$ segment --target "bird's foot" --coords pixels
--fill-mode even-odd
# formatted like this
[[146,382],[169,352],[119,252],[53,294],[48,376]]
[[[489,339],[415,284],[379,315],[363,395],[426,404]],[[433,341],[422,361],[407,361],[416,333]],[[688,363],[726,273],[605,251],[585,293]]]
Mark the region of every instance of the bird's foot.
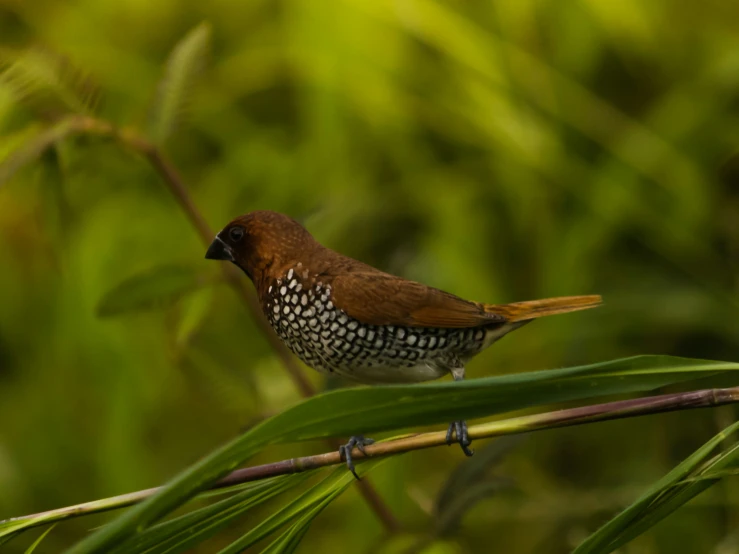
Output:
[[447,432],[446,439],[447,444],[450,445],[454,442],[458,442],[466,456],[472,456],[475,451],[469,448],[471,441],[469,437],[467,423],[464,421],[455,421],[450,424]]
[[352,451],[355,447],[367,457],[364,447],[372,444],[376,441],[370,438],[366,438],[361,435],[352,436],[346,444],[339,447],[339,452],[340,456],[346,463],[347,467],[358,481],[360,479],[355,470],[352,457]]

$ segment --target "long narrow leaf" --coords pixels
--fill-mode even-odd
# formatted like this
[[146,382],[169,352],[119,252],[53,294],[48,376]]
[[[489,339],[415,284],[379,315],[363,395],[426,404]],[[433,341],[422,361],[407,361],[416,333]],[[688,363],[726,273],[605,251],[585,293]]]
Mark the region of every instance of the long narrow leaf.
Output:
[[254,438],[271,442],[288,442],[334,436],[347,436],[359,432],[374,432],[435,423],[447,423],[456,419],[482,417],[545,404],[652,390],[656,388],[728,372],[739,377],[739,363],[696,360],[664,356],[639,356],[572,368],[500,376],[457,382],[358,388],[332,392],[312,398],[264,422],[254,430]]
[[258,484],[214,504],[152,527],[119,547],[112,553],[172,554],[185,551],[211,537],[249,510],[302,483],[310,474],[298,474],[269,480]]
[[101,552],[149,526],[216,480],[235,468],[267,444],[274,443],[403,428],[414,425],[448,422],[456,419],[486,416],[549,403],[645,391],[672,384],[719,375],[737,375],[739,364],[658,356],[641,356],[579,367],[438,384],[373,387],[336,391],[314,397],[260,424],[230,443],[222,447],[175,478],[153,497],[128,511],[72,548],[70,552],[75,554]]
[[[236,541],[218,553],[221,554],[238,554],[302,514],[311,514],[316,507],[321,507],[314,515],[307,520],[306,525],[319,513],[321,509],[346,489],[354,481],[354,476],[343,467],[339,467],[317,485],[294,500]],[[383,461],[379,460],[361,464],[357,469],[359,476],[363,475]]]
[[196,79],[204,65],[206,53],[210,39],[211,30],[208,24],[202,23],[187,34],[174,48],[166,64],[164,77],[160,83],[156,102],[153,108],[149,128],[149,134],[154,142],[158,144],[164,143],[176,127],[180,118],[186,110],[189,98]]
[[39,159],[46,149],[56,142],[61,140],[73,133],[76,129],[74,119],[64,119],[51,126],[41,130],[29,139],[5,158],[0,161],[0,187],[10,179],[20,170]]
[[706,460],[722,441],[739,430],[739,421],[715,436],[651,487],[641,497],[599,529],[578,546],[573,554],[598,554],[611,552],[636,537],[694,497],[713,485],[720,479],[716,477],[696,480],[691,478],[694,472],[711,474],[716,471],[720,471],[731,465],[736,465],[739,460],[739,444],[715,458],[705,466]]
[[474,487],[484,481],[491,468],[500,463],[522,440],[522,436],[509,436],[493,441],[481,449],[477,449],[474,457],[463,460],[449,476],[438,493],[435,508],[437,515],[441,514],[460,494],[465,494],[468,488]]
[[16,531],[10,532],[1,536],[0,537],[0,545],[2,545],[8,542],[20,534],[23,530],[22,529]]
[[33,542],[25,552],[25,554],[33,554],[33,553],[43,540],[53,529],[57,524],[54,524],[46,530]]
[[167,306],[188,293],[208,284],[210,279],[196,268],[179,265],[165,265],[156,267],[128,278],[115,286],[101,297],[96,310],[99,317],[107,317],[114,316],[140,310]]
[[0,76],[2,80],[13,92],[15,98],[44,114],[76,113],[82,115],[88,115],[93,112],[99,96],[99,89],[93,84],[89,75],[73,65],[68,59],[42,48],[34,47],[18,55]]
[[[612,551],[629,542],[650,528],[698,495],[717,483],[721,479],[714,477],[703,479],[697,479],[689,478],[687,483],[683,481],[677,483],[656,498],[653,504],[643,516],[631,522],[612,543],[608,545],[606,552]],[[707,469],[713,473],[714,470],[718,471],[730,465],[736,467],[739,462],[739,444],[735,444],[731,449],[717,456],[708,463]],[[701,473],[706,470],[702,468]]]
[[266,549],[262,551],[262,554],[289,554],[295,551],[303,537],[307,532],[312,522],[342,491],[340,491],[327,497],[322,501],[310,509],[302,516],[271,544]]

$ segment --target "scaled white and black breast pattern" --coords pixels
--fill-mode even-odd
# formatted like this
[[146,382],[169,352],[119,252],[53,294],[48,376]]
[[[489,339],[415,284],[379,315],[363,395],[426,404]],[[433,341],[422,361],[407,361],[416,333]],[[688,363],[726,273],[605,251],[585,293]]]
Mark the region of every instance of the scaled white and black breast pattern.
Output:
[[312,287],[304,287],[301,281],[307,280],[308,275],[299,264],[296,270],[292,269],[268,288],[264,306],[267,318],[281,339],[304,363],[321,372],[338,374],[364,382],[412,382],[439,378],[488,346],[486,338],[489,329],[482,327],[462,329],[375,325],[365,324],[349,316],[331,302],[331,286],[317,281]]

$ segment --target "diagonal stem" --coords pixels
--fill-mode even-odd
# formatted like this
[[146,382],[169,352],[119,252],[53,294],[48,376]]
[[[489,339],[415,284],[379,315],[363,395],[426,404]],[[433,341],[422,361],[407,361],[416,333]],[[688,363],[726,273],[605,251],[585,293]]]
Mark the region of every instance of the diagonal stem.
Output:
[[[470,439],[481,439],[632,417],[682,410],[720,406],[739,402],[739,387],[720,389],[708,389],[612,402],[523,416],[476,425],[468,428]],[[129,506],[142,501],[158,492],[158,487],[12,519],[0,522],[0,538],[4,526],[17,524],[16,532],[58,521]],[[236,470],[210,488],[217,489],[288,474],[298,473],[343,463],[338,452],[334,450],[319,455],[300,457]],[[374,458],[401,454],[411,451],[446,445],[446,431],[440,431],[409,435],[365,446],[366,456],[358,449],[354,449],[353,456],[355,462],[367,457]]]
[[[47,149],[59,141],[76,134],[82,134],[113,138],[145,158],[161,177],[206,246],[210,243],[214,234],[195,204],[175,167],[165,157],[157,146],[132,130],[118,128],[108,121],[85,116],[72,116],[58,122],[40,134],[28,144],[13,153],[0,166],[0,186],[20,168],[32,160],[37,158]],[[244,279],[234,267],[224,263],[221,267],[226,280],[244,303],[303,397],[314,396],[316,390],[289,352],[271,329],[263,315],[255,295],[245,284]],[[399,530],[399,524],[370,482],[365,480],[357,484],[363,496],[388,531],[392,532]]]
[[[147,159],[159,175],[178,203],[195,229],[206,247],[211,243],[215,234],[197,208],[176,168],[165,158],[158,147],[144,138],[129,130],[117,131],[113,128],[113,133],[122,143]],[[237,270],[229,264],[222,262],[221,267],[227,282],[235,291],[246,305],[250,313],[287,370],[303,397],[308,397],[317,393],[289,352],[272,331],[262,313],[257,300],[252,291],[246,287],[243,279]]]
[[[160,176],[197,232],[205,246],[209,245],[215,234],[195,204],[177,170],[164,156],[158,146],[129,129],[119,130],[108,122],[85,117],[72,119],[72,129],[111,136],[145,158]],[[246,286],[243,278],[235,267],[223,262],[221,267],[227,282],[235,291],[246,306],[251,315],[275,352],[303,397],[309,397],[316,394],[316,389],[307,378],[294,358],[272,330],[262,312],[255,294]],[[400,527],[399,523],[370,482],[366,479],[357,483],[361,494],[389,532],[397,531]]]

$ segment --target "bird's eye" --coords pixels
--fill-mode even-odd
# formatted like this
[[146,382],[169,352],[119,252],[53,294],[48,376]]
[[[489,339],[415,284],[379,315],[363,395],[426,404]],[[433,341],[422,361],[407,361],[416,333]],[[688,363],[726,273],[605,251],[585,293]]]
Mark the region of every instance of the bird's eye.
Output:
[[240,227],[234,227],[229,230],[229,236],[233,242],[237,242],[241,240],[243,238],[244,234],[244,230]]

